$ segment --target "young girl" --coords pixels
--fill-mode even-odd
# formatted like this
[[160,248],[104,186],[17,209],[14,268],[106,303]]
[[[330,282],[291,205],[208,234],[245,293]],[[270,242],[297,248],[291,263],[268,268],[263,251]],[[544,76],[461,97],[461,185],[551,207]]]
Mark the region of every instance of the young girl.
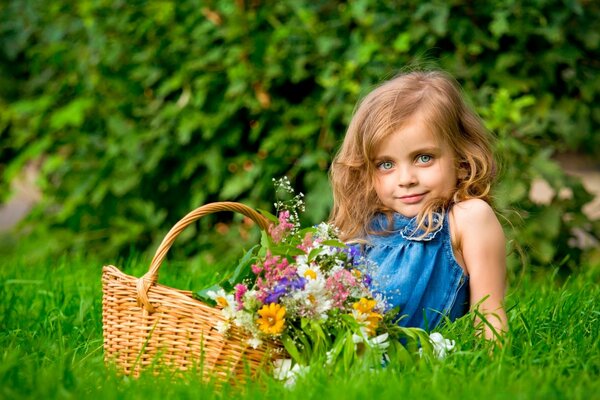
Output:
[[407,316],[399,321],[400,325],[434,329],[447,317],[452,320],[467,313],[470,307],[479,311],[485,318],[474,321],[488,339],[507,331],[507,320],[503,305],[505,289],[505,240],[502,228],[490,204],[490,189],[496,169],[490,146],[490,138],[480,119],[466,104],[457,83],[444,72],[434,71],[402,74],[376,88],[361,101],[351,121],[341,148],[330,170],[334,199],[332,223],[341,229],[343,240],[361,243],[364,255],[378,265],[373,277],[376,289],[384,295],[390,307],[400,306],[400,312]]

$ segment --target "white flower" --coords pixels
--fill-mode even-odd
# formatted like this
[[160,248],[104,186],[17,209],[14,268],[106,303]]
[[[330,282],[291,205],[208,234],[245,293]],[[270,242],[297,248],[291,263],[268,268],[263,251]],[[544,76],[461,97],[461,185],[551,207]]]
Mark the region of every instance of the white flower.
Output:
[[[444,359],[448,353],[454,349],[455,345],[455,341],[453,340],[445,339],[441,334],[437,332],[432,332],[429,337],[431,343],[433,347],[433,352],[435,356],[439,359]],[[422,357],[423,350],[419,348],[419,353]]]
[[231,326],[231,324],[227,321],[218,321],[215,327],[215,328],[219,333],[224,334],[228,332]]
[[320,275],[317,275],[316,279],[307,279],[304,289],[294,293],[293,298],[300,310],[301,314],[314,319],[320,320],[324,320],[328,318],[327,312],[332,309],[333,303],[326,288],[326,281],[324,277]]
[[303,276],[300,271],[303,268],[308,268],[308,256],[306,255],[299,255],[295,257],[295,261],[298,269],[298,274],[299,276]]
[[373,298],[376,302],[376,306],[373,309],[382,314],[389,308],[389,305],[385,297],[382,293],[373,293]]
[[248,339],[247,338],[247,342],[253,349],[257,349],[260,346],[262,345],[263,341],[259,338],[255,336],[252,337]]
[[384,350],[388,348],[390,344],[388,340],[389,336],[387,332],[383,334],[379,335],[370,339],[369,341],[369,345],[373,348],[379,349],[380,350]]
[[218,306],[222,307],[222,314],[228,319],[234,318],[236,313],[234,295],[232,294],[227,294],[224,289],[220,288],[219,290],[215,291],[208,291],[207,295],[216,302]]
[[316,226],[317,230],[316,236],[324,240],[335,239],[339,236],[339,231],[333,226],[327,223],[323,222],[321,222],[317,227]]
[[274,378],[278,380],[285,381],[284,384],[287,388],[294,386],[297,378],[302,376],[308,372],[309,368],[308,366],[302,366],[298,364],[293,365],[292,359],[278,359],[273,362],[274,367],[273,370],[273,374]]
[[297,275],[307,280],[307,282],[311,282],[312,280],[316,280],[320,278],[322,279],[323,275],[321,271],[319,266],[313,263],[309,264],[307,263],[305,258],[298,263],[298,258],[302,257],[304,256],[300,256],[296,258],[297,264]]
[[360,335],[356,334],[353,334],[353,341],[355,344],[364,343],[368,346],[374,349],[383,350],[387,349],[390,345],[389,340],[389,334],[385,333],[369,339],[366,329],[367,328],[361,327]]
[[244,311],[239,311],[235,316],[234,322],[236,326],[241,327],[247,330],[252,331],[253,331],[255,327],[254,318],[252,314],[248,312]]

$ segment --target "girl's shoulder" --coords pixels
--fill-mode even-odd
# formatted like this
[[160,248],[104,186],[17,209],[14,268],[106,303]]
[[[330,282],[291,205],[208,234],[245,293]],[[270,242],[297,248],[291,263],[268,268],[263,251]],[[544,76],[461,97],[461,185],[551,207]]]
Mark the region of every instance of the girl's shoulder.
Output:
[[451,217],[458,225],[471,224],[476,225],[480,223],[485,223],[490,221],[497,220],[496,214],[491,205],[487,202],[481,199],[468,199],[454,204],[450,212]]
[[484,253],[489,250],[498,246],[504,247],[504,236],[502,228],[494,210],[489,203],[480,199],[469,199],[455,204],[450,211],[449,215],[452,246],[459,257],[464,257],[465,246],[469,246],[469,248],[478,248]]

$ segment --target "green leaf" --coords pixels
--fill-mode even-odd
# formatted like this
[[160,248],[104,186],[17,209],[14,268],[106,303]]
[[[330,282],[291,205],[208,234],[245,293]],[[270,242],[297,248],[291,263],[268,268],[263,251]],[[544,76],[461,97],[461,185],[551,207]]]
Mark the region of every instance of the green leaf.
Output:
[[243,257],[240,260],[236,268],[231,276],[228,280],[229,284],[233,287],[237,284],[242,282],[242,281],[250,276],[252,271],[251,268],[252,265],[257,252],[260,246],[259,245],[255,245],[245,253]]
[[400,53],[404,53],[409,51],[411,42],[410,32],[401,32],[396,38],[393,43],[393,48]]
[[50,128],[58,130],[69,126],[77,128],[82,125],[85,117],[85,113],[94,105],[92,99],[86,98],[77,98],[53,113],[50,120]]
[[304,250],[295,247],[289,246],[275,246],[271,248],[271,252],[273,255],[288,256],[292,257],[306,254]]
[[193,297],[213,307],[217,305],[216,301],[212,299],[212,298],[208,296],[208,292],[213,291],[217,291],[221,289],[220,285],[217,284],[210,287],[197,291],[193,293]]
[[355,349],[356,345],[353,340],[352,333],[348,332],[344,334],[344,337],[343,364],[345,369],[349,369],[353,363],[356,353]]
[[280,339],[285,349],[294,361],[299,364],[304,364],[305,360],[298,349],[294,340],[290,338],[287,334],[283,334]]
[[347,246],[346,244],[338,240],[332,239],[328,240],[325,240],[321,242],[323,245],[335,247],[340,248],[346,248]]

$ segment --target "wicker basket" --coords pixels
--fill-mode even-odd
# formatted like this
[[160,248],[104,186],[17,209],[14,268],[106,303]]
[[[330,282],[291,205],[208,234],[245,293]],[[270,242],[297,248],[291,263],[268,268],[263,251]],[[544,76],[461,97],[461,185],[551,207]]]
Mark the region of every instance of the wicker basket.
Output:
[[253,377],[273,359],[282,357],[284,351],[278,342],[267,342],[255,349],[247,344],[247,334],[234,327],[225,335],[217,331],[216,326],[225,320],[220,310],[194,299],[191,291],[174,289],[157,283],[158,273],[161,264],[178,234],[189,225],[203,216],[221,211],[234,211],[249,217],[265,231],[270,223],[256,211],[240,203],[220,202],[205,205],[189,213],[169,231],[156,251],[147,273],[140,278],[127,275],[114,266],[104,266],[103,271],[103,326],[105,359],[107,363],[115,363],[118,369],[128,375],[138,376],[142,370],[151,367],[158,367],[153,370],[185,371],[196,370],[205,378],[215,377],[219,380],[245,381],[248,376]]

